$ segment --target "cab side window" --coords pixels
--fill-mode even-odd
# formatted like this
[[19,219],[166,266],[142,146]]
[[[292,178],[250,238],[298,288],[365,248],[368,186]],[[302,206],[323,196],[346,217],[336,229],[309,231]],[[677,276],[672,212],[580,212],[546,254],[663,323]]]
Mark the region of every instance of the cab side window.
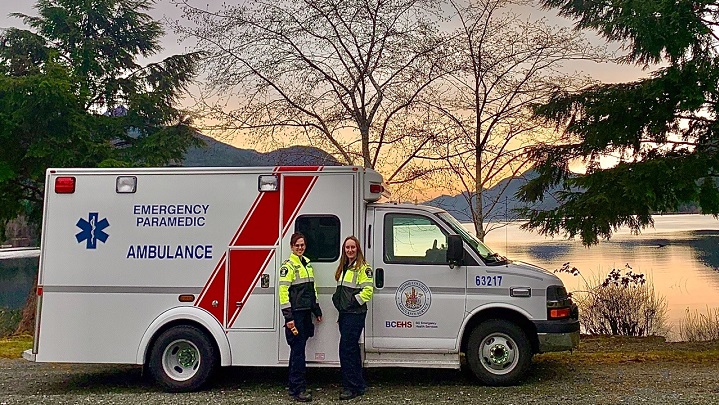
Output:
[[441,227],[430,218],[418,215],[402,214],[387,214],[384,218],[384,254],[386,263],[411,264],[447,264],[446,256],[447,248],[447,235]]

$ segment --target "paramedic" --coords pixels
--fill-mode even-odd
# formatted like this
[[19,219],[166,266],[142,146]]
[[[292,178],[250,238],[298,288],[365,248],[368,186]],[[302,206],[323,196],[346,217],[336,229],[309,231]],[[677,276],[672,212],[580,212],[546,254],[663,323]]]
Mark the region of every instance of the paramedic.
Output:
[[373,277],[372,270],[366,261],[362,252],[359,241],[356,237],[350,236],[345,239],[342,249],[343,253],[335,275],[338,284],[332,300],[339,313],[338,321],[340,333],[339,352],[343,389],[339,399],[347,400],[365,394],[366,386],[362,373],[362,366],[359,342],[360,336],[364,327],[367,310],[367,303],[373,296]]
[[309,402],[312,398],[311,394],[306,391],[306,380],[305,347],[308,338],[314,336],[314,326],[312,320],[312,313],[320,323],[322,319],[322,313],[318,303],[313,271],[308,259],[303,256],[306,247],[304,234],[295,233],[291,236],[290,243],[292,254],[282,264],[280,268],[279,291],[280,307],[285,320],[285,333],[287,342],[290,347],[289,370],[289,395],[295,400],[302,402]]

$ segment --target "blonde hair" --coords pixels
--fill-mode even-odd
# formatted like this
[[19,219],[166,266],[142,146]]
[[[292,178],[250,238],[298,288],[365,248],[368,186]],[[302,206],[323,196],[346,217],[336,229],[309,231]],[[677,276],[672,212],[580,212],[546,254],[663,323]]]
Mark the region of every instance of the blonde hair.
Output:
[[344,269],[348,263],[348,259],[345,252],[345,246],[348,240],[353,240],[357,247],[357,253],[354,267],[355,269],[365,265],[366,261],[362,251],[360,243],[358,239],[354,236],[348,236],[344,241],[342,245],[341,258],[337,269],[335,275],[335,280],[338,281],[342,275]]

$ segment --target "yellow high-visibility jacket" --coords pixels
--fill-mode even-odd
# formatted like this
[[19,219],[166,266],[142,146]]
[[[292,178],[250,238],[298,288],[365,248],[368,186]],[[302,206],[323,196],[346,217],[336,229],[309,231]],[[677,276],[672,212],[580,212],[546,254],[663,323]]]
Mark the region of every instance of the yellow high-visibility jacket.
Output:
[[280,308],[284,317],[286,322],[293,320],[292,311],[309,310],[316,316],[323,316],[317,300],[317,292],[314,280],[314,275],[312,267],[307,258],[300,258],[293,253],[281,265],[279,271],[279,294]]

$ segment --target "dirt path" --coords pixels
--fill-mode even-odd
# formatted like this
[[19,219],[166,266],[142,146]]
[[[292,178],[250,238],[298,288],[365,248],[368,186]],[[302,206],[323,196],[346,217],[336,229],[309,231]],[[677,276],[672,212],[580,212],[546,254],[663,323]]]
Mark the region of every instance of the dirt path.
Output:
[[[448,370],[398,369],[371,369],[365,371],[370,388],[365,396],[349,403],[418,404],[651,404],[719,404],[719,343],[687,345],[679,345],[647,340],[584,340],[580,352],[536,356],[531,374],[521,386],[496,388],[476,385],[459,371]],[[187,394],[169,394],[161,392],[156,386],[142,378],[140,368],[132,366],[37,364],[18,360],[0,360],[0,405],[45,403],[50,404],[127,404],[131,403],[176,404],[203,404],[256,403],[266,405],[289,403],[285,389],[286,369],[228,368],[220,370],[211,388],[203,392]],[[339,390],[337,369],[310,369],[309,382],[317,404],[336,403]]]

